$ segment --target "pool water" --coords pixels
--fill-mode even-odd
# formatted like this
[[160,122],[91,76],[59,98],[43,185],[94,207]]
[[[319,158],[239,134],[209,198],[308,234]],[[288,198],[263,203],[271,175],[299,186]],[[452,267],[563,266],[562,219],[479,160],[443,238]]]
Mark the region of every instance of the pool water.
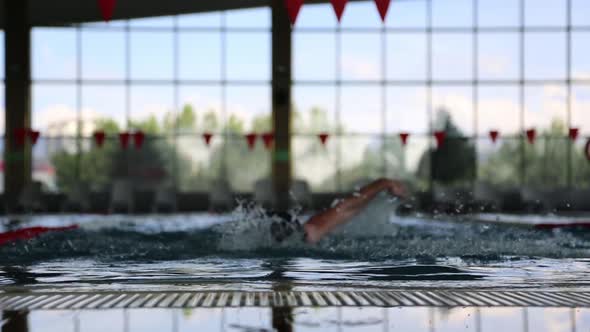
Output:
[[[21,217],[16,227],[80,225],[77,230],[49,233],[31,240],[0,245],[0,291],[78,291],[149,290],[153,291],[204,290],[271,290],[279,288],[299,291],[303,290],[390,289],[408,288],[551,289],[587,290],[590,285],[590,235],[587,231],[549,230],[536,229],[530,224],[545,220],[571,220],[554,216],[518,216],[519,223],[506,216],[437,217],[416,215],[403,217],[395,215],[395,208],[386,200],[374,204],[352,222],[315,245],[308,245],[295,238],[277,244],[270,236],[268,218],[261,208],[241,207],[232,213],[223,215],[195,214],[131,216],[117,215],[62,215]],[[16,226],[8,217],[0,221],[0,233]],[[506,224],[485,220],[510,220]]]

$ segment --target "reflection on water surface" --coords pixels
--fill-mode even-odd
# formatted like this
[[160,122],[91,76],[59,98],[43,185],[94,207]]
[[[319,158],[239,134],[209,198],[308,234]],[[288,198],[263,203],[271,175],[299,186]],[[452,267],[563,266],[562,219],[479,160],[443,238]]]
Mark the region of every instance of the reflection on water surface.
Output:
[[590,327],[590,309],[560,308],[429,308],[425,307],[383,308],[352,308],[297,308],[283,309],[255,308],[193,309],[176,310],[146,309],[80,311],[37,311],[29,313],[4,312],[1,320],[2,332],[15,332],[36,331],[56,332],[71,331],[80,332],[107,331],[111,332],[154,331],[250,331],[380,331],[471,331],[475,332],[518,331],[552,332],[565,331],[588,331]]

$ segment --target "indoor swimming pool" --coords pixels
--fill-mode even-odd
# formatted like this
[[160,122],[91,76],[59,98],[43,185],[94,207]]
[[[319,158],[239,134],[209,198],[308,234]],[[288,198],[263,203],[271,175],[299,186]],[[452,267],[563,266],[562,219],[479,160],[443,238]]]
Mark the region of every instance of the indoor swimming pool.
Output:
[[279,244],[270,236],[268,215],[262,208],[242,207],[228,214],[123,215],[64,215],[13,217],[3,219],[0,232],[7,232],[13,229],[38,226],[53,227],[77,226],[77,229],[49,232],[32,239],[4,243],[0,248],[0,286],[3,291],[73,291],[156,290],[160,291],[203,290],[271,290],[278,285],[294,291],[420,288],[444,289],[457,288],[497,289],[501,288],[544,289],[586,289],[590,283],[587,271],[590,263],[590,235],[585,228],[533,227],[540,224],[583,223],[584,217],[482,215],[456,217],[415,215],[403,217],[395,215],[385,202],[378,202],[353,221],[313,246],[293,237]]
[[[590,278],[587,271],[590,264],[590,239],[583,217],[520,215],[429,216],[425,215],[397,216],[387,202],[380,201],[337,232],[312,246],[296,238],[278,243],[271,238],[269,216],[262,208],[242,207],[229,214],[122,215],[45,215],[4,217],[0,231],[5,234],[18,229],[40,227],[75,227],[44,233],[27,240],[6,241],[0,248],[0,302],[2,331],[89,331],[109,329],[115,331],[185,331],[197,329],[207,331],[394,331],[489,331],[502,326],[511,331],[581,331],[590,328]],[[574,223],[581,227],[554,227]]]

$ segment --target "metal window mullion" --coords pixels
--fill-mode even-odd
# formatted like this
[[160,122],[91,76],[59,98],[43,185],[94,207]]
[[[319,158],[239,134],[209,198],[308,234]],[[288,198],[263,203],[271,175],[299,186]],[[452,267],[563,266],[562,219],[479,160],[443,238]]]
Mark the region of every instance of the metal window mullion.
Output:
[[342,166],[341,161],[342,133],[341,131],[342,127],[340,114],[341,104],[342,72],[341,74],[342,66],[342,54],[341,49],[342,37],[340,24],[335,35],[335,55],[336,59],[335,63],[336,67],[336,79],[335,102],[336,134],[335,140],[336,144],[336,156],[335,160],[336,168],[336,191],[342,191],[341,170]]
[[125,69],[126,73],[125,74],[126,77],[125,82],[125,100],[126,104],[125,109],[126,122],[125,127],[128,131],[130,126],[131,106],[131,93],[130,89],[131,75],[131,37],[130,33],[129,20],[127,20],[125,27],[126,28],[125,33],[125,46],[126,50],[125,59]]
[[382,67],[381,74],[382,75],[381,82],[381,99],[381,119],[382,125],[381,132],[382,130],[381,136],[382,154],[381,152],[382,166],[382,176],[386,177],[388,173],[388,165],[386,155],[387,150],[387,146],[386,137],[388,128],[387,123],[387,88],[386,84],[387,70],[387,36],[385,27],[385,23],[383,23],[381,34],[381,55],[382,59],[381,66]]
[[227,179],[227,166],[226,164],[227,160],[226,156],[227,152],[227,147],[229,143],[229,135],[227,123],[228,123],[227,114],[227,35],[226,12],[222,11],[220,17],[220,27],[221,25],[220,34],[220,45],[221,61],[220,65],[221,83],[221,119],[223,140],[221,158],[219,179]]
[[178,120],[180,112],[179,87],[179,47],[178,17],[178,16],[174,15],[173,46],[173,67],[174,73],[173,98],[175,114],[174,118],[173,135],[173,149],[174,153],[173,160],[173,185],[176,191],[179,184],[179,158],[178,135],[179,130],[178,125]]
[[[175,83],[173,79],[129,79],[130,85],[172,85]],[[127,80],[107,79],[80,79],[81,85],[124,85]],[[525,85],[566,85],[569,79],[563,79],[527,79],[523,80]],[[75,79],[39,79],[31,80],[32,84],[55,85],[70,85],[75,84],[79,80]],[[227,86],[261,86],[270,84],[270,80],[226,80]],[[385,80],[385,84],[389,86],[422,86],[428,83],[428,80]],[[222,80],[186,80],[178,79],[178,86],[186,86],[203,85],[208,86],[216,84],[221,84]],[[460,79],[458,80],[432,80],[433,85],[463,86],[468,85],[473,85],[473,79]],[[519,83],[520,79],[507,79],[503,80],[485,79],[477,81],[479,85],[514,85]],[[334,80],[297,80],[292,83],[298,85],[323,86],[334,86]],[[381,80],[341,80],[341,85],[354,85],[358,86],[363,85],[377,86],[381,84]],[[590,79],[570,79],[572,84],[590,85]]]
[[[337,28],[327,27],[321,27],[297,27],[297,32],[306,34],[323,33],[333,33],[337,31]],[[237,33],[259,33],[270,32],[270,29],[258,27],[226,27],[226,31]],[[407,33],[424,33],[426,29],[423,27],[416,26],[414,27],[385,27],[386,32]],[[565,32],[566,28],[558,26],[531,26],[524,29],[528,32]],[[519,32],[519,27],[503,26],[485,26],[480,29],[485,32],[498,32],[515,33]],[[131,27],[130,30],[134,32],[169,32],[175,29],[172,27],[154,27],[145,26],[141,27]],[[366,27],[345,27],[340,30],[347,33],[370,33],[379,32],[382,28]],[[224,29],[217,27],[178,27],[178,31],[183,32],[218,32]],[[447,33],[466,33],[471,32],[471,28],[458,26],[456,27],[436,27],[437,31]],[[84,30],[107,31],[111,32],[116,31],[126,31],[125,27],[84,26]],[[572,27],[572,31],[590,31],[590,26],[577,25]],[[67,29],[71,26],[53,26],[50,28],[59,29]]]
[[[572,0],[566,0],[567,9],[566,24],[566,69],[567,73],[566,88],[566,108],[568,129],[572,127],[572,80],[571,82],[572,74],[572,32],[571,34],[572,26]],[[573,152],[574,144],[571,140],[567,140],[567,157],[566,168],[567,166],[566,182],[568,190],[571,191],[573,186]]]
[[75,177],[79,184],[81,177],[81,158],[82,148],[81,144],[82,134],[82,103],[82,89],[81,85],[82,75],[82,42],[81,29],[79,25],[76,28],[76,37],[77,35],[76,48],[77,52],[76,57],[76,75],[77,79],[76,86],[76,148],[75,175]]
[[433,80],[433,59],[432,54],[433,42],[432,25],[433,27],[432,8],[432,0],[427,0],[427,48],[426,52],[427,62],[427,92],[426,96],[427,100],[426,104],[427,106],[428,128],[428,149],[430,156],[430,163],[429,168],[430,170],[428,186],[429,184],[429,191],[432,193],[434,185],[433,171],[434,167],[433,166],[434,161],[432,157],[433,155],[431,152],[433,148],[432,134],[433,132],[433,103],[432,92],[433,88],[432,84]]
[[526,150],[524,133],[525,129],[525,88],[524,84],[525,78],[525,57],[526,53],[525,42],[525,0],[519,0],[520,10],[519,17],[520,21],[519,24],[520,28],[519,37],[520,50],[519,59],[519,75],[520,79],[519,86],[519,111],[520,133],[521,137],[520,142],[520,186],[522,187],[526,182]]
[[478,139],[479,133],[479,67],[478,69],[479,61],[479,0],[473,0],[472,4],[473,16],[473,43],[472,47],[473,61],[472,66],[474,83],[472,87],[473,123],[473,134],[472,139],[473,139],[475,155],[473,156],[474,160],[474,164],[473,173],[471,174],[472,192],[475,190],[475,183],[478,179],[478,173],[479,162],[478,158],[479,152],[479,143]]
[[[125,41],[126,47],[126,81],[125,85],[126,117],[126,121],[125,130],[128,131],[130,130],[131,122],[131,88],[130,84],[131,76],[131,36],[130,31],[129,20],[127,20],[126,25]],[[124,152],[125,167],[126,171],[126,176],[128,177],[130,173],[129,153],[127,149]]]

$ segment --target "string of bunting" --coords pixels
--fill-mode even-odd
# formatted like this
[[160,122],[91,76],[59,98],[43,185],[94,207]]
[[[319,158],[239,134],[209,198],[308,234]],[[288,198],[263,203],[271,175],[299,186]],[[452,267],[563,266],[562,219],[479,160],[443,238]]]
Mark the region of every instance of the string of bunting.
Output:
[[[133,142],[136,149],[141,149],[144,143],[146,136],[144,132],[139,130],[132,133],[128,132],[122,132],[118,134],[119,143],[122,149],[127,149],[129,146],[130,140],[133,139]],[[99,130],[94,132],[92,136],[93,136],[95,143],[97,147],[102,148],[105,142],[107,136],[104,131]]]
[[28,139],[30,143],[34,146],[37,142],[40,136],[40,132],[32,129],[30,128],[19,128],[15,129],[13,134],[14,140],[16,147],[23,147]]
[[[135,148],[139,150],[143,147],[146,138],[146,134],[140,130],[132,132],[121,132],[117,135],[121,148],[127,149],[132,141]],[[24,146],[27,141],[34,145],[37,143],[41,135],[39,131],[33,130],[29,128],[19,128],[14,130],[13,134],[15,146],[20,147]],[[254,150],[256,142],[260,137],[266,149],[272,149],[275,141],[275,132],[270,132],[258,133],[253,132],[243,135],[249,149]],[[103,130],[94,131],[93,136],[96,146],[100,148],[104,145],[107,135]],[[432,133],[435,140],[437,148],[441,148],[447,139],[447,133],[444,131],[436,131]],[[537,130],[534,128],[529,128],[524,133],[529,144],[535,144],[537,136]],[[580,132],[579,128],[573,127],[568,129],[568,133],[567,137],[574,143],[580,136]],[[326,132],[321,132],[316,135],[322,146],[326,146],[331,135]],[[412,134],[407,132],[402,132],[398,133],[402,146],[406,147]],[[488,133],[489,137],[494,145],[500,138],[500,131],[491,129]],[[210,146],[215,134],[208,132],[201,133],[205,145]]]
[[[285,0],[285,6],[291,25],[294,26],[296,22],[299,13],[304,2],[303,0]],[[391,0],[374,0],[376,7],[382,22],[386,22],[386,17],[390,6]],[[347,0],[330,0],[332,6],[338,22],[340,22],[346,8]]]

